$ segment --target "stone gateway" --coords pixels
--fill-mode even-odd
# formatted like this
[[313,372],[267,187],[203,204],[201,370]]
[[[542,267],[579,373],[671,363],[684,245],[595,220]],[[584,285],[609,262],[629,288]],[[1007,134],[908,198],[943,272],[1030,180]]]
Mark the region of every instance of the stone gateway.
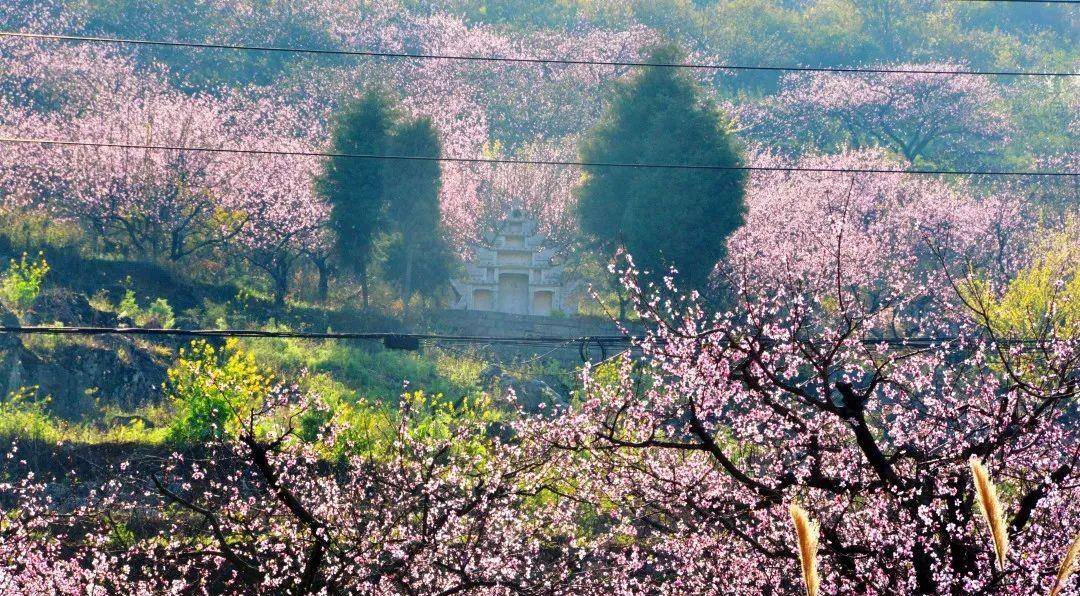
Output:
[[508,217],[501,221],[497,232],[489,236],[484,244],[473,247],[474,259],[466,264],[466,278],[452,283],[455,294],[454,309],[498,312],[523,315],[573,314],[573,300],[580,285],[577,280],[567,280],[562,265],[557,264],[555,250],[545,244],[546,238],[538,232],[537,222],[523,215],[520,209],[513,209]]

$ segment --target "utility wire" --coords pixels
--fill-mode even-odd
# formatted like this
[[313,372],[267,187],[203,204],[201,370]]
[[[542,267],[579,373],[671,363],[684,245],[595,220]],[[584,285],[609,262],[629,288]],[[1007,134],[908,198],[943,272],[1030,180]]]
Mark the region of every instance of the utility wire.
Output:
[[12,31],[0,31],[0,37],[4,37],[69,42],[163,47],[307,54],[419,60],[437,60],[497,63],[585,66],[675,68],[684,69],[752,71],[861,73],[878,74],[911,74],[1033,77],[1069,77],[1080,76],[1078,72],[937,69],[910,69],[875,67],[827,67],[725,64],[715,63],[661,63],[634,61],[614,61],[545,57],[509,57],[422,53],[406,53],[345,49],[326,49],[286,46],[250,45],[112,37],[33,33]]
[[500,158],[477,158],[454,156],[426,156],[341,153],[310,151],[157,145],[15,137],[0,137],[0,143],[24,144],[166,151],[222,153],[300,157],[389,160],[545,166],[659,169],[678,170],[797,172],[824,173],[933,175],[985,176],[1042,177],[1070,177],[1080,175],[1080,172],[1005,170],[910,170],[879,168],[856,169],[840,168],[792,166],[730,166],[705,164],[611,162],[597,162]]
[[[489,344],[510,344],[527,345],[542,344],[564,346],[584,342],[608,345],[615,344],[627,344],[642,340],[642,336],[626,335],[588,335],[573,337],[537,336],[478,336],[423,333],[367,332],[310,332],[274,330],[228,329],[175,329],[128,327],[74,326],[0,326],[0,333],[27,335],[104,335],[202,337],[223,338],[234,337],[257,338],[282,338],[324,340],[329,339],[352,340],[392,340],[405,339],[419,341],[430,341]],[[884,345],[892,347],[928,347],[957,342],[962,338],[952,337],[921,337],[865,338],[858,341],[866,345]],[[1000,345],[1036,345],[1044,340],[1031,338],[996,339]]]
[[533,336],[511,337],[451,335],[425,333],[363,332],[309,332],[274,330],[226,329],[175,329],[124,327],[52,326],[0,326],[0,333],[21,334],[76,335],[111,335],[227,338],[231,337],[264,338],[367,340],[391,340],[402,339],[419,341],[424,340],[467,343],[556,344],[579,342],[583,341],[616,343],[633,341],[636,337],[623,335],[598,335],[574,337]]

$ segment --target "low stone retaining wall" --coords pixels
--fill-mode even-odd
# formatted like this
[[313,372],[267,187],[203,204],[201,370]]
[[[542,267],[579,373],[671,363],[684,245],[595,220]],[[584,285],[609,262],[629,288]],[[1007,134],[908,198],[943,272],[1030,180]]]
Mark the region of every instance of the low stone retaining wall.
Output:
[[[432,313],[432,325],[440,334],[480,337],[505,338],[570,338],[622,336],[618,327],[611,319],[578,317],[557,317],[511,314],[483,311],[445,310]],[[492,342],[481,347],[485,350],[494,353],[499,359],[516,360],[548,358],[567,364],[581,364],[583,353],[587,359],[594,362],[628,348],[624,342],[609,342],[601,346],[602,342],[594,340],[583,346],[583,342],[504,343]],[[631,326],[630,333],[638,333],[639,329]]]
[[518,315],[485,311],[443,310],[433,314],[433,322],[441,332],[450,334],[499,337],[563,337],[600,336],[620,335],[620,331],[612,320],[601,318],[537,316],[535,315]]

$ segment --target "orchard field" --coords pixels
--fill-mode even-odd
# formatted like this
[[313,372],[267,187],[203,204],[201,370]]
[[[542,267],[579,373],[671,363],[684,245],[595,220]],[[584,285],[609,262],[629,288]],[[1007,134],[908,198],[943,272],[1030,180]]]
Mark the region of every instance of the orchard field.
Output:
[[[1074,3],[894,0],[6,0],[0,7],[0,595],[171,594],[566,595],[1077,594],[1080,535],[1080,11]],[[472,288],[494,282],[502,250],[527,254],[526,289],[552,283],[559,297],[525,307],[537,328],[600,319],[619,334],[612,338],[477,337],[445,331]],[[519,220],[535,226],[536,245],[515,237]],[[502,297],[479,310],[520,311]],[[580,344],[581,363],[557,357]]]

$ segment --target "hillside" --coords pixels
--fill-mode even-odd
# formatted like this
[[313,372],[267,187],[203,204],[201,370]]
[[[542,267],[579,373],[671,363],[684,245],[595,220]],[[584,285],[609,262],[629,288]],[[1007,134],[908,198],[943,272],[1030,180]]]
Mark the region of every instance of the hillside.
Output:
[[1080,3],[849,0],[7,0],[0,10],[0,596],[158,594],[333,596],[1015,595],[1075,593],[1080,540],[1080,102]]

